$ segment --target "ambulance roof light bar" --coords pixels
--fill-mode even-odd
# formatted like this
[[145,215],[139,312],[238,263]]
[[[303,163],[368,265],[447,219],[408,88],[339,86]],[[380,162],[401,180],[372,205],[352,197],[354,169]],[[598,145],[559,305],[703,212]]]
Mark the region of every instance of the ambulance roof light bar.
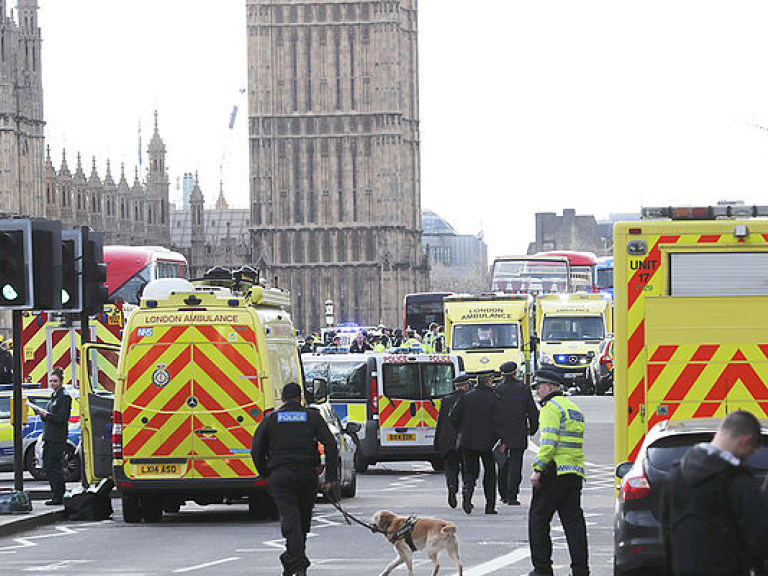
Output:
[[727,205],[691,207],[645,207],[641,209],[641,219],[708,220],[732,218],[745,218],[768,217],[768,206],[748,205]]

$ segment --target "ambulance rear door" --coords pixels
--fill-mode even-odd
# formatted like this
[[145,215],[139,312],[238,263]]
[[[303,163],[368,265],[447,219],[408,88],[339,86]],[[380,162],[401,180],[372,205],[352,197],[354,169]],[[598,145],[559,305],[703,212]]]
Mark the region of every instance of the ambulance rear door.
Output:
[[112,475],[113,452],[112,443],[114,398],[117,381],[119,353],[120,347],[116,345],[104,344],[86,344],[81,349],[79,401],[82,439],[82,452],[84,459],[86,476],[89,483],[94,483],[101,479]]

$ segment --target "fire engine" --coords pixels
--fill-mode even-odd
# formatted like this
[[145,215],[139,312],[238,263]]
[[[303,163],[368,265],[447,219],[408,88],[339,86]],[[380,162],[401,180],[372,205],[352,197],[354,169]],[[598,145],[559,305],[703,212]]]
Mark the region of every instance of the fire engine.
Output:
[[615,295],[615,462],[634,460],[647,431],[657,422],[668,419],[722,417],[733,411],[744,409],[764,419],[768,414],[768,233],[767,206],[722,205],[713,207],[643,208],[641,221],[614,225]]

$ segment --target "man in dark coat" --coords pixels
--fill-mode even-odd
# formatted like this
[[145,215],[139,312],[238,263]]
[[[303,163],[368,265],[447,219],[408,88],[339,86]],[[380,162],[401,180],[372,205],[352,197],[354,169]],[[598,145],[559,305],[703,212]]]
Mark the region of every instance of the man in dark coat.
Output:
[[445,477],[448,490],[448,503],[451,508],[455,508],[457,504],[457,496],[459,484],[458,479],[461,466],[461,454],[457,446],[458,435],[457,431],[448,417],[451,410],[460,399],[469,389],[471,378],[466,374],[460,374],[454,378],[453,382],[455,390],[442,398],[438,416],[434,442],[434,449],[439,452],[443,460]]
[[499,367],[504,379],[495,389],[498,400],[498,408],[494,425],[500,436],[502,444],[499,448],[506,456],[504,464],[499,467],[498,478],[498,486],[501,500],[510,505],[519,505],[518,495],[522,477],[523,456],[528,444],[528,438],[537,432],[539,424],[539,412],[530,390],[516,379],[517,364],[513,362],[505,362]]
[[711,442],[699,444],[689,450],[681,460],[673,465],[663,489],[661,520],[668,562],[674,575],[707,576],[711,575],[748,576],[752,567],[768,561],[768,507],[750,470],[743,464],[761,444],[761,427],[759,422],[750,412],[738,411],[728,414]]
[[8,342],[6,339],[0,346],[0,384],[10,384],[13,380],[13,356],[9,348]]
[[496,498],[496,465],[492,450],[499,437],[493,428],[494,416],[497,400],[493,387],[493,369],[476,373],[478,380],[476,387],[464,395],[449,413],[449,418],[459,432],[459,444],[462,454],[462,470],[463,478],[462,507],[466,514],[471,514],[473,493],[480,469],[480,461],[482,460],[484,472],[483,485],[486,502],[485,514],[496,514],[495,504]]
[[49,386],[53,390],[47,410],[30,403],[31,408],[44,422],[42,437],[43,443],[43,467],[48,477],[51,489],[51,499],[45,502],[46,505],[62,505],[65,488],[64,472],[62,466],[62,457],[65,449],[68,436],[68,426],[71,410],[71,398],[63,387],[63,371],[59,368],[55,368],[48,377]]

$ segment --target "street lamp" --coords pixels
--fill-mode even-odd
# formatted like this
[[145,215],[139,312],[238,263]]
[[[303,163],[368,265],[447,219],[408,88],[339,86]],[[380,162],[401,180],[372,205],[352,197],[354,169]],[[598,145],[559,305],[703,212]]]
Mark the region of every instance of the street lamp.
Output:
[[325,313],[325,320],[326,326],[332,326],[335,324],[334,313],[334,303],[332,299],[326,300],[324,305]]

